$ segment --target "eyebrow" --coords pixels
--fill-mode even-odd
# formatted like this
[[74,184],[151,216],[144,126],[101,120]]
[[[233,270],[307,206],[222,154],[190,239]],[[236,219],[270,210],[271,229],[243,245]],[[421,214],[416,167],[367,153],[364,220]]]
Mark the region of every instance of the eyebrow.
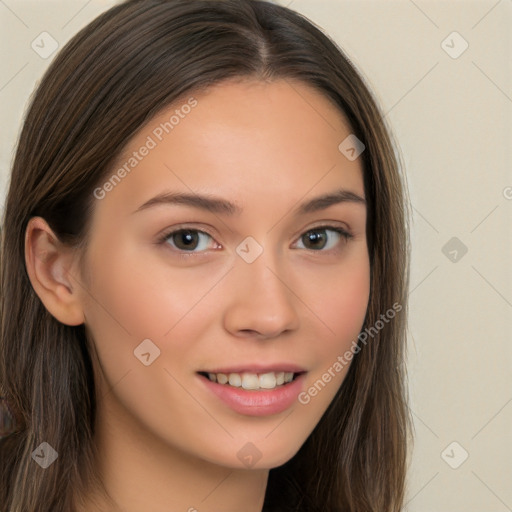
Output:
[[[132,213],[136,213],[160,205],[183,205],[193,207],[214,213],[232,216],[241,214],[243,210],[240,206],[233,203],[227,200],[210,195],[203,195],[192,193],[165,192],[150,199],[143,204]],[[350,203],[366,205],[366,200],[357,194],[349,190],[341,189],[332,193],[328,193],[314,198],[306,202],[299,205],[294,212],[297,215],[303,215],[326,209],[333,205],[343,203]]]

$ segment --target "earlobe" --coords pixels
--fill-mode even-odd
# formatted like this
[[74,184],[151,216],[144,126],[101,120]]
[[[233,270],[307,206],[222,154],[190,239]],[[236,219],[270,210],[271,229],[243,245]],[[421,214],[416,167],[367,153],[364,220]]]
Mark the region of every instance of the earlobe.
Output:
[[44,219],[40,217],[34,217],[29,220],[25,233],[25,261],[28,275],[34,290],[41,300],[48,311],[59,321],[67,325],[79,325],[84,322],[84,318],[77,280],[73,276],[74,250],[62,244]]

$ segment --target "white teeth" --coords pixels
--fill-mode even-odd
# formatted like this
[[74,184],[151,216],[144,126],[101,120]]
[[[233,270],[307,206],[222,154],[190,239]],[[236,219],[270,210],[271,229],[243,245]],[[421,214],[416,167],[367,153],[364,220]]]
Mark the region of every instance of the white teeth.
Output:
[[242,383],[242,380],[240,374],[232,373],[230,374],[229,375],[229,385],[233,386],[234,387],[241,387]]
[[271,372],[270,373],[262,374],[259,377],[259,387],[265,389],[272,389],[276,387],[277,380],[276,375],[275,373]]
[[[220,373],[215,375],[217,376],[216,377],[218,383],[223,384],[227,384],[229,380],[228,376],[226,374]],[[210,380],[212,380],[211,378]]]
[[292,382],[294,376],[294,372],[269,372],[262,374],[244,372],[243,374],[235,373],[230,373],[229,375],[222,373],[208,373],[209,380],[224,385],[228,384],[234,387],[246,389],[247,390],[274,389],[279,386]]
[[245,373],[242,376],[242,386],[244,389],[253,390],[260,388],[258,375],[255,374]]

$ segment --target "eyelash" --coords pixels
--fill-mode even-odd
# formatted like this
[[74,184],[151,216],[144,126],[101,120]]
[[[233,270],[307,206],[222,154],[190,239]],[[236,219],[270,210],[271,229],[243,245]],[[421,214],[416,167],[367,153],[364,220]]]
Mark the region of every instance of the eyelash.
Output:
[[[180,256],[187,257],[194,255],[204,254],[207,251],[187,251],[171,246],[167,241],[174,235],[184,231],[190,231],[196,233],[201,233],[206,235],[213,239],[215,237],[206,231],[184,226],[177,229],[175,228],[171,231],[167,231],[158,239],[157,244],[162,245],[166,244],[170,246],[171,250],[178,252]],[[325,225],[320,225],[322,226],[313,227],[302,233],[298,240],[300,240],[305,235],[312,232],[321,231],[333,231],[340,235],[345,243],[354,238],[353,234],[346,230],[337,226]],[[304,249],[310,252],[316,253],[327,252],[327,253],[337,250],[332,248],[327,250],[322,249],[318,250],[312,249]]]

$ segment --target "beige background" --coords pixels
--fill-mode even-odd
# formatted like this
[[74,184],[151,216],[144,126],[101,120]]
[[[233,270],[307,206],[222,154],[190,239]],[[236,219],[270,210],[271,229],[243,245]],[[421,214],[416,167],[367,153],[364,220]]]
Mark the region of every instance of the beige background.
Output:
[[[300,11],[334,37],[363,72],[377,96],[401,148],[406,170],[413,209],[409,363],[411,408],[415,422],[416,438],[409,474],[407,512],[512,512],[512,347],[510,331],[512,324],[511,234],[512,206],[512,87],[511,64],[512,0],[471,1],[393,0],[368,1],[284,0],[278,2]],[[1,66],[0,185],[2,206],[13,149],[27,100],[52,57],[43,60],[30,45],[45,30],[61,45],[95,16],[116,2],[104,0],[58,1],[0,0]],[[470,46],[456,59],[444,52],[441,42],[456,30]],[[442,45],[453,53],[462,49],[463,41],[452,36]],[[444,255],[455,248],[458,252],[455,263]],[[457,245],[442,249],[455,236]],[[456,469],[461,460],[465,450],[470,456]],[[460,257],[462,243],[469,251]]]

